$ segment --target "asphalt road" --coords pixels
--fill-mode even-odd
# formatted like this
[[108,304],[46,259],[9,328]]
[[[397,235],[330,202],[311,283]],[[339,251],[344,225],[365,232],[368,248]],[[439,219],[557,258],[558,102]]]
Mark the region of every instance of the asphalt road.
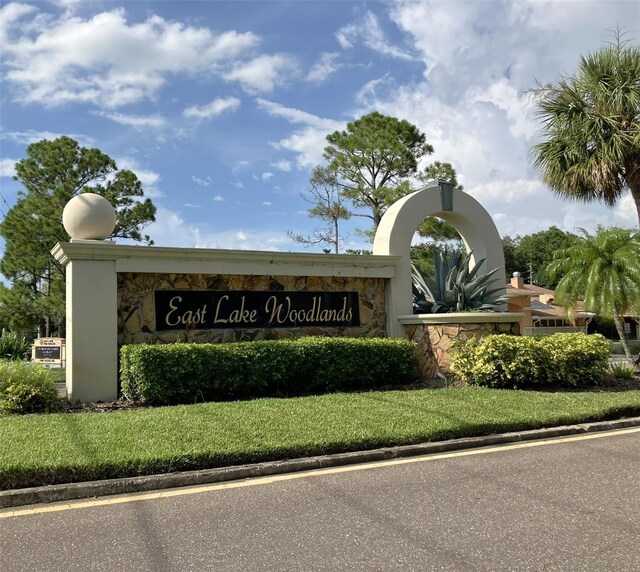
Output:
[[0,571],[5,572],[87,570],[122,571],[348,571],[429,570],[482,571],[520,570],[623,571],[640,570],[640,428],[624,430],[402,460],[179,490],[148,495],[136,495],[0,511]]

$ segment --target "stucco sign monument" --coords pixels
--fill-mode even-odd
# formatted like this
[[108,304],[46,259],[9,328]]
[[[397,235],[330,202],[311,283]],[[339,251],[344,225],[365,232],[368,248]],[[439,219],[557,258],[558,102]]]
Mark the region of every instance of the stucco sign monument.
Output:
[[452,223],[476,258],[486,257],[488,268],[500,268],[498,275],[504,284],[504,261],[501,240],[490,216],[473,197],[438,181],[399,200],[386,211],[376,234],[371,256],[195,249],[118,245],[107,239],[115,226],[115,212],[105,199],[87,192],[72,199],[63,212],[63,223],[72,241],[55,245],[51,253],[66,269],[67,325],[67,393],[71,399],[85,401],[112,400],[118,396],[118,346],[134,343],[210,342],[214,343],[318,335],[356,337],[405,337],[406,322],[413,319],[409,252],[412,237],[419,223],[428,216],[438,216]]

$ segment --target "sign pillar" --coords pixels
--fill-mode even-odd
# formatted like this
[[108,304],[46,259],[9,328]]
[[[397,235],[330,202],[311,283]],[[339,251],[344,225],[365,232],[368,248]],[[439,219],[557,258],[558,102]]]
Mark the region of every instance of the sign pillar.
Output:
[[[87,258],[67,259],[58,243],[52,252],[58,261],[66,264],[66,296],[67,356],[66,381],[67,395],[70,400],[91,401],[107,401],[117,399],[117,367],[118,361],[117,338],[117,289],[116,260],[108,255],[101,256],[94,254]],[[63,210],[62,223],[72,241],[92,244],[114,246],[107,238],[114,230],[116,223],[116,214],[112,205],[103,197],[93,193],[81,193],[70,200]]]
[[115,265],[115,260],[70,260],[66,267],[67,329],[67,360],[66,379],[67,393],[70,400],[91,401],[109,401],[117,399],[118,360],[117,337],[117,279]]

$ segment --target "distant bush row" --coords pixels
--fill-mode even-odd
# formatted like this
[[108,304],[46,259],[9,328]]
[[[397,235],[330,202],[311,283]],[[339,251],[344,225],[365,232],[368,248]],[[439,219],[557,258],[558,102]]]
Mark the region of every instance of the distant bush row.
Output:
[[405,384],[415,378],[414,343],[402,339],[305,337],[300,339],[219,344],[130,345],[121,347],[121,381],[123,394],[128,398],[155,404],[168,404],[253,398],[267,396],[288,396],[374,388],[386,385]]
[[[132,345],[121,348],[121,381],[123,396],[149,404],[169,404],[246,399],[269,396],[288,396],[368,389],[406,384],[416,378],[415,344],[406,340],[369,338],[365,339],[308,337],[291,340],[211,344]],[[460,344],[452,358],[451,370],[463,384],[509,389],[595,385],[608,374],[609,342],[600,335],[556,334],[544,337],[529,337],[494,335]],[[59,397],[50,371],[39,365],[0,359],[0,414],[49,412],[64,409],[64,400]]]
[[452,359],[451,370],[465,384],[497,388],[528,388],[544,386],[574,386],[596,384],[604,379],[608,371],[609,343],[603,336],[578,333],[536,337],[493,335],[471,340],[458,348]]
[[61,410],[65,401],[59,394],[49,371],[40,365],[14,360],[0,360],[0,414],[19,414],[52,412]]

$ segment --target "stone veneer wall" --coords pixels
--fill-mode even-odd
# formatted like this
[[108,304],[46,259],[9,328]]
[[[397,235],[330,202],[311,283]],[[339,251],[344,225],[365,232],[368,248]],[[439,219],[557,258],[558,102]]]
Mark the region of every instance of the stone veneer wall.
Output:
[[[177,341],[219,343],[287,338],[310,335],[356,337],[386,337],[386,318],[384,289],[385,280],[381,278],[268,276],[129,273],[117,273],[118,301],[118,345],[141,343],[172,343]],[[263,291],[275,290],[296,291],[350,291],[359,293],[361,327],[337,328],[307,327],[301,328],[188,330],[155,331],[155,315],[153,294],[154,290],[209,290],[226,291],[230,290]]]
[[434,379],[438,370],[442,373],[448,373],[451,360],[451,351],[455,340],[465,341],[473,337],[479,338],[491,334],[506,334],[519,335],[519,323],[513,322],[487,322],[485,323],[458,323],[436,324],[404,324],[404,328],[407,339],[417,342],[418,346],[418,360],[423,379]]

